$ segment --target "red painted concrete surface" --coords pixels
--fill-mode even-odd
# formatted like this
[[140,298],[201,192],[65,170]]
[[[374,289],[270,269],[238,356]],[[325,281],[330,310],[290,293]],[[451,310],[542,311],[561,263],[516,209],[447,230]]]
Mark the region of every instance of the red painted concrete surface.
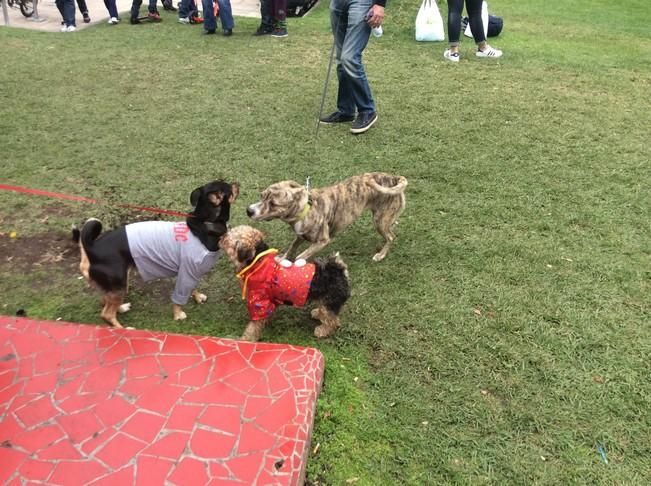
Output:
[[323,378],[324,358],[316,349],[273,344],[251,343],[215,338],[42,321],[0,316],[0,484],[97,485],[162,485],[294,485],[303,483],[316,402]]

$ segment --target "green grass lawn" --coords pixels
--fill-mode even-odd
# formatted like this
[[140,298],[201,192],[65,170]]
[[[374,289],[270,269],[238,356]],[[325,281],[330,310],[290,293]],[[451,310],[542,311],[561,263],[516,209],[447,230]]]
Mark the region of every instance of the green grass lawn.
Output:
[[[325,2],[304,19],[290,19],[287,40],[251,37],[258,20],[237,18],[234,37],[200,37],[200,27],[179,26],[167,11],[161,25],[102,25],[67,35],[0,29],[0,182],[101,199],[109,205],[99,206],[0,192],[0,313],[11,315],[22,308],[32,317],[100,324],[97,297],[78,280],[73,253],[61,253],[71,224],[96,215],[111,225],[143,216],[110,205],[123,203],[187,210],[190,190],[218,176],[241,182],[242,194],[232,213],[231,224],[248,224],[245,209],[269,183],[288,178],[322,187],[363,171],[382,170],[408,176],[407,207],[397,228],[398,240],[384,262],[370,261],[379,239],[367,215],[334,240],[328,251],[339,251],[349,265],[354,293],[342,315],[343,327],[330,339],[316,341],[306,312],[281,308],[263,339],[319,348],[326,357],[326,378],[318,406],[307,479],[310,485],[557,484],[647,484],[651,475],[651,260],[650,189],[651,4],[646,0],[617,1],[595,0],[493,0],[489,10],[504,17],[504,32],[490,43],[506,52],[501,60],[475,60],[471,39],[464,38],[458,66],[443,60],[444,43],[415,43],[413,26],[420,1],[389,1],[383,38],[372,39],[364,57],[381,118],[368,133],[354,138],[345,126],[314,128],[332,44]],[[168,299],[169,283],[135,286],[125,324],[165,331],[238,337],[247,317],[230,264],[223,258],[202,287],[210,298],[203,307],[188,305],[188,321],[173,323]],[[283,223],[257,223],[273,246],[286,249],[293,236]],[[325,110],[334,109],[336,83],[331,80]]]

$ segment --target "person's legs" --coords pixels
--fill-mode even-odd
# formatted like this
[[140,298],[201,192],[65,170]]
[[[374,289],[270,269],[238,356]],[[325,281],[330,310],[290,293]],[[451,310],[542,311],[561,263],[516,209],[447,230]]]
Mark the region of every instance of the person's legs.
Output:
[[214,13],[212,0],[202,0],[202,4],[204,20],[203,24],[205,33],[214,33],[216,29],[216,19]]
[[72,26],[76,26],[75,17],[75,5],[74,0],[63,0],[63,7],[62,5],[63,13],[63,18],[65,26],[69,27]]
[[273,19],[272,0],[260,0],[260,5],[261,21],[260,25],[256,31],[255,35],[261,35],[269,33],[273,30]]
[[130,19],[132,23],[134,23],[138,21],[139,14],[139,10],[142,3],[142,0],[133,0],[132,3],[130,14]]
[[[461,16],[464,4],[464,0],[447,0],[448,8],[448,33],[449,51],[452,53],[458,53],[461,31]],[[480,1],[481,6],[481,0]]]
[[470,27],[472,34],[476,44],[485,44],[486,40],[481,14],[482,8],[482,0],[465,0],[466,8],[468,15]]
[[158,13],[157,8],[157,1],[155,0],[149,0],[148,7],[148,12],[151,14]]
[[274,25],[274,30],[271,36],[278,37],[287,37],[286,20],[287,0],[272,0],[272,13]]
[[358,113],[370,113],[375,112],[375,105],[362,60],[362,55],[370,36],[371,28],[366,21],[366,16],[372,5],[371,0],[350,0],[348,9],[346,30],[341,47],[338,66],[338,73],[342,73],[340,79],[346,78],[345,84],[351,92],[353,101]]
[[356,109],[352,91],[349,80],[341,63],[342,49],[347,28],[348,22],[348,8],[346,0],[332,0],[330,6],[330,19],[332,32],[334,37],[336,64],[336,69],[338,80],[338,86],[337,107],[338,111],[344,115],[351,116],[355,115]]
[[111,19],[112,18],[118,19],[118,13],[116,4],[116,0],[104,0],[104,3],[107,10]]
[[219,10],[219,16],[221,25],[224,32],[231,31],[234,27],[234,22],[230,0],[218,0]]
[[89,18],[88,8],[85,0],[77,0],[77,6],[84,19],[84,22],[88,23],[89,21],[90,23],[90,16]]
[[179,18],[183,18],[188,19],[188,23],[189,22],[190,10],[190,0],[181,0],[180,5],[179,3],[178,14]]

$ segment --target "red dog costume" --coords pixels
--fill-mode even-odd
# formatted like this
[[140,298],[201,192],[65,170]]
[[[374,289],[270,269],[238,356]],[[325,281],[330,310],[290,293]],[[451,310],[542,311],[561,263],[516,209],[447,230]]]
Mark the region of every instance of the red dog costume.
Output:
[[301,266],[292,265],[286,268],[276,261],[277,249],[270,249],[258,254],[252,263],[237,274],[242,286],[242,298],[247,300],[247,307],[252,321],[270,318],[278,304],[292,305],[296,307],[303,307],[306,302],[315,270],[315,266],[312,262]]

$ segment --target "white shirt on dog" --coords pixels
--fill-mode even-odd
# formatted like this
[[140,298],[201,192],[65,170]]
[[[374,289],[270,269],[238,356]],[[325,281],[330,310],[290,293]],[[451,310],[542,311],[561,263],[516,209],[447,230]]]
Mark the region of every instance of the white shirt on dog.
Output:
[[212,269],[219,257],[219,253],[210,251],[192,233],[185,222],[148,221],[130,224],[126,225],[126,232],[130,251],[138,271],[144,281],[148,281],[161,278],[176,277],[175,287],[171,297],[172,302],[178,305],[185,305],[202,276]]

